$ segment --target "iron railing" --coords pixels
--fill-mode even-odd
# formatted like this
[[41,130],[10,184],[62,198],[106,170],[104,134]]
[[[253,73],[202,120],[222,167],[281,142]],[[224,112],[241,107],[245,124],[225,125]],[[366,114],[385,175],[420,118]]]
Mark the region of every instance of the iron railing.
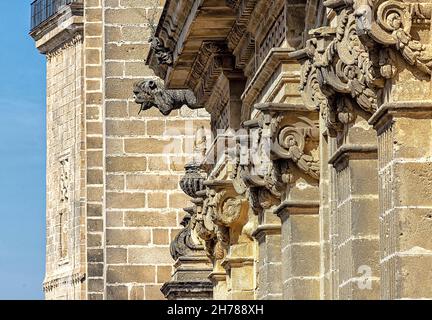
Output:
[[83,0],[36,0],[31,3],[31,31],[37,27],[44,22],[59,12],[61,8],[65,6],[65,5],[69,5],[73,3],[83,3]]

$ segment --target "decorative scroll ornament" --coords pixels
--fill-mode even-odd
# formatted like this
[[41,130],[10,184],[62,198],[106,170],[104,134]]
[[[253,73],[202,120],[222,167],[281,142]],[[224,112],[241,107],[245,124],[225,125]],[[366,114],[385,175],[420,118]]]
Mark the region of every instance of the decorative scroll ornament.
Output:
[[308,128],[292,126],[286,126],[281,129],[273,146],[273,151],[279,158],[291,160],[303,172],[313,178],[318,180],[320,176],[320,169],[319,158],[312,153],[306,154],[308,140],[311,142],[319,142],[319,132],[316,126],[310,127]]
[[193,237],[193,227],[195,223],[195,214],[192,208],[184,209],[188,214],[184,218],[181,224],[184,228],[175,238],[170,247],[170,253],[174,260],[176,260],[180,257],[189,255],[193,255],[202,251],[204,248],[197,237]]
[[209,257],[223,258],[223,253],[229,242],[229,232],[230,228],[246,219],[249,208],[248,203],[245,197],[237,194],[231,184],[221,185],[220,186],[217,181],[207,187],[206,197],[203,202],[202,209],[197,213],[194,228],[197,234],[205,243],[206,250]]
[[432,62],[432,56],[430,45],[425,45],[413,39],[412,30],[413,22],[418,25],[427,24],[426,31],[430,31],[431,5],[423,3],[406,3],[398,1],[372,1],[356,0],[349,2],[338,0],[327,0],[324,4],[337,12],[338,23],[336,28],[325,27],[310,31],[314,38],[308,41],[306,52],[310,59],[303,64],[300,89],[306,105],[320,110],[331,132],[340,131],[344,125],[353,122],[356,113],[362,113],[368,116],[376,111],[381,102],[382,89],[386,79],[392,78],[397,70],[390,59],[392,47],[400,52],[405,61],[419,70],[427,74],[431,74]]
[[308,105],[314,104],[316,108],[320,108],[329,128],[340,129],[340,124],[346,124],[353,120],[349,114],[354,106],[357,110],[372,114],[377,108],[380,90],[384,85],[383,79],[379,72],[379,53],[375,48],[366,46],[361,40],[357,31],[357,20],[361,20],[361,26],[366,24],[363,16],[355,16],[353,10],[349,8],[341,11],[338,17],[338,24],[334,37],[322,54],[315,48],[319,40],[315,39],[309,42],[309,50],[313,55],[312,61],[304,65],[301,87]]
[[173,63],[173,55],[171,51],[167,48],[164,45],[163,41],[157,37],[151,37],[150,40],[150,45],[156,57],[159,64],[171,66]]
[[[399,51],[407,63],[414,66],[424,73],[431,74],[432,62],[432,54],[430,45],[423,45],[420,41],[414,40],[411,31],[413,23],[422,24],[426,24],[429,30],[432,8],[431,4],[427,3],[406,3],[392,0],[383,2],[378,6],[375,14],[377,19],[371,25],[370,30],[366,29],[366,33],[374,40],[379,43],[385,45],[392,46]],[[356,12],[361,10],[366,11],[372,10],[369,6],[363,5],[358,8]]]
[[155,107],[160,110],[161,113],[166,116],[170,114],[174,110],[179,109],[184,106],[186,106],[192,109],[197,109],[202,107],[198,104],[193,92],[189,90],[170,90],[166,89],[161,79],[153,79],[151,80],[144,80],[139,82],[134,85],[135,102],[141,106],[140,112]]

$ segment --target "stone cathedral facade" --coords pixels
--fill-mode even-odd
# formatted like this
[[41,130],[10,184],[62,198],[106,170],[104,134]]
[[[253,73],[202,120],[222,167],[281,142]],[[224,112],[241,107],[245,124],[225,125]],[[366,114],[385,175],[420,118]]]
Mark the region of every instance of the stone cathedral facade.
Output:
[[205,299],[252,300],[277,299],[432,299],[432,58],[431,35],[432,3],[428,0],[181,0],[90,0],[72,1],[36,0],[32,5],[32,36],[47,59],[47,264],[44,288],[47,299]]

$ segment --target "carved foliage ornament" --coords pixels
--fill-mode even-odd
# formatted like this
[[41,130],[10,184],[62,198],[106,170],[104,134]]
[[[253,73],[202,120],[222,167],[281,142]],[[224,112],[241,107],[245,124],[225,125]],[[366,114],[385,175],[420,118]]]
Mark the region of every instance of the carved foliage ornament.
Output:
[[396,71],[389,61],[389,52],[387,48],[394,48],[399,51],[407,62],[424,72],[430,74],[432,65],[432,58],[429,47],[422,44],[418,41],[412,39],[411,30],[413,19],[417,22],[430,21],[430,5],[406,3],[396,1],[374,2],[370,5],[362,1],[356,1],[352,4],[341,8],[333,4],[339,1],[331,2],[327,1],[326,5],[330,7],[334,6],[338,11],[338,22],[336,30],[326,27],[313,31],[316,37],[308,41],[307,52],[310,59],[304,63],[302,71],[301,89],[306,105],[312,108],[320,109],[330,129],[340,130],[342,125],[353,121],[353,109],[368,114],[375,113],[380,103],[381,91],[384,85],[384,80],[392,77]]
[[356,17],[351,9],[343,9],[338,16],[338,25],[333,39],[323,52],[319,52],[318,43],[321,39],[312,39],[309,43],[312,60],[306,63],[303,68],[303,76],[301,86],[307,104],[320,109],[329,127],[333,129],[340,129],[339,124],[346,124],[353,120],[345,115],[354,106],[367,113],[372,113],[377,109],[378,101],[378,92],[384,84],[377,68],[380,53],[373,48],[367,47],[361,40],[357,31]]
[[311,153],[306,153],[307,146],[306,145],[308,141],[319,141],[319,133],[317,127],[306,127],[286,126],[281,129],[273,146],[273,151],[279,158],[291,160],[302,172],[315,179],[318,180],[320,175],[320,169],[319,158],[315,155]]
[[155,106],[165,116],[169,115],[173,110],[180,109],[183,105],[193,109],[201,108],[197,101],[193,92],[189,90],[166,90],[162,80],[158,79],[149,79],[138,82],[134,86],[135,103],[142,105],[140,111],[145,111]]
[[[413,23],[420,24],[425,24],[429,27],[431,16],[432,6],[428,3],[406,3],[398,1],[385,1],[379,5],[376,11],[376,20],[371,24],[371,28],[366,33],[378,43],[392,46],[398,50],[409,64],[414,66],[423,72],[431,75],[432,61],[432,53],[429,45],[425,45],[418,41],[413,39],[412,34],[412,27]],[[371,10],[364,5],[357,10]]]

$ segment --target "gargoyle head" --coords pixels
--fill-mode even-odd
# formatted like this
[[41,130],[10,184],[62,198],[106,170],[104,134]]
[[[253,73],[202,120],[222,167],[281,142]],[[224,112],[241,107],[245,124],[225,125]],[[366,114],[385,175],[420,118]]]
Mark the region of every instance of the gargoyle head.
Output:
[[133,92],[134,92],[135,103],[142,105],[141,106],[140,112],[147,110],[153,107],[158,107],[156,95],[160,94],[160,91],[163,90],[163,83],[155,79],[149,79],[143,80],[135,83]]

